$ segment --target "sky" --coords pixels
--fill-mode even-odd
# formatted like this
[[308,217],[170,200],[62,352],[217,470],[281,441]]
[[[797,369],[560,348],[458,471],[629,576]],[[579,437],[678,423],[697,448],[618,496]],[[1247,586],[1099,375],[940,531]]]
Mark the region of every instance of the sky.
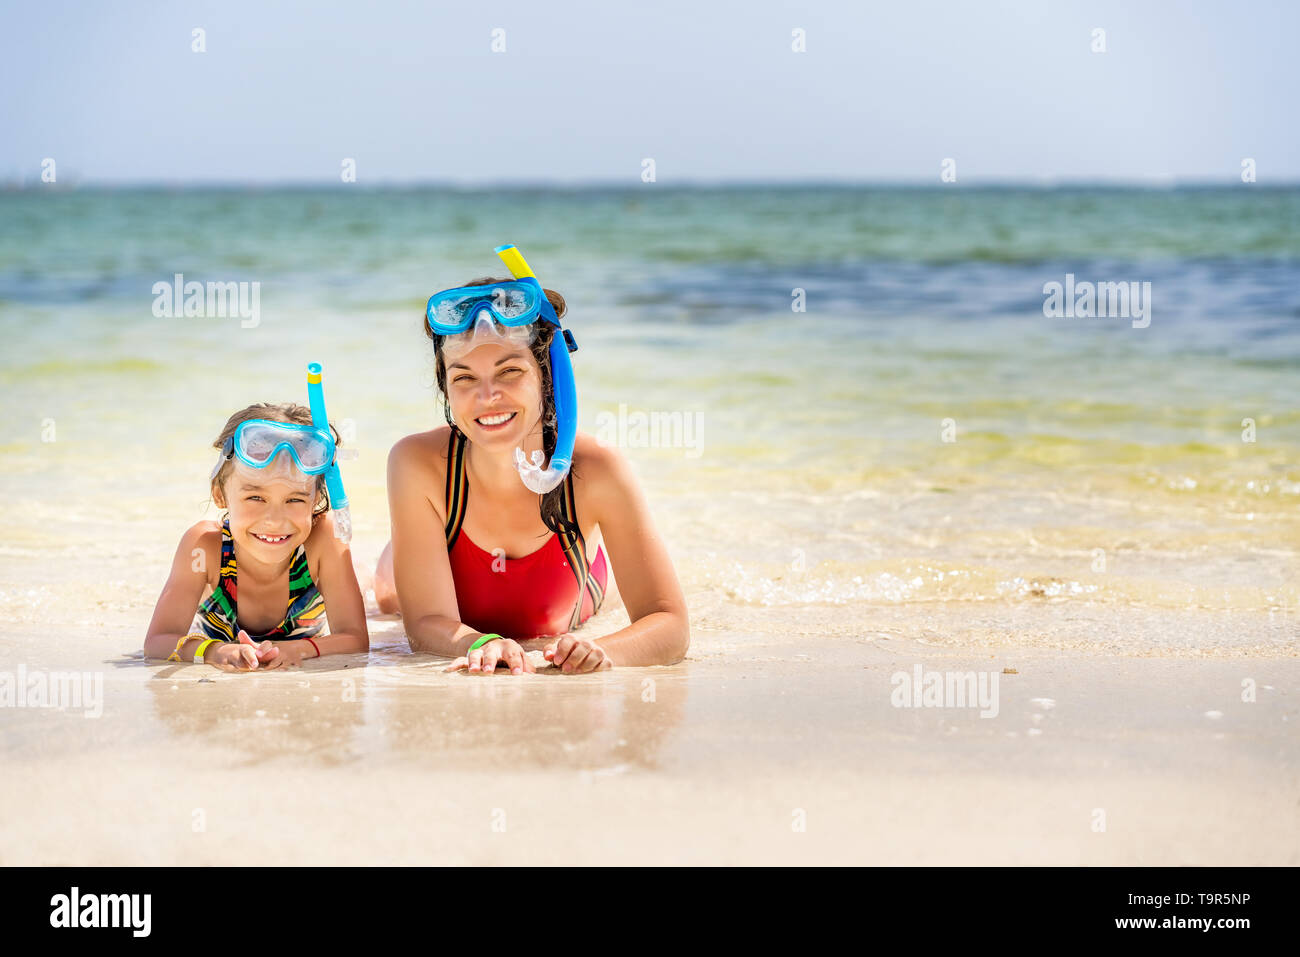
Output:
[[[0,183],[39,183],[43,160],[54,159],[59,182],[118,184],[337,183],[350,159],[359,184],[640,183],[649,158],[657,183],[780,182],[939,182],[946,158],[961,182],[1239,182],[1243,158],[1253,159],[1259,184],[1300,181],[1300,59],[1290,48],[1300,31],[1300,4],[1291,0],[1220,2],[816,2],[577,2],[248,2],[21,2],[0,0]],[[805,51],[794,51],[796,29],[803,31]],[[194,30],[201,29],[204,52],[195,52]],[[1101,29],[1106,51],[1093,52]]]

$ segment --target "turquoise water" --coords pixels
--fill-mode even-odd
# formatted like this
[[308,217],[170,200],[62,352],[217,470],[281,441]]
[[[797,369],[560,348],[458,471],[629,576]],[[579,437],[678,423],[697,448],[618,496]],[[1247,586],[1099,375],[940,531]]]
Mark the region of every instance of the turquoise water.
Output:
[[[302,400],[305,364],[323,362],[332,417],[349,422],[348,478],[361,561],[371,561],[387,538],[384,456],[398,437],[442,422],[420,318],[430,292],[501,270],[491,248],[517,242],[544,281],[569,299],[583,428],[594,432],[642,412],[685,424],[657,438],[621,432],[671,547],[704,643],[819,630],[930,632],[935,640],[1109,643],[1149,650],[1296,649],[1300,479],[1300,190],[726,188],[673,190],[650,185],[632,190],[461,191],[163,190],[0,193],[1,521],[0,608],[21,623],[81,622],[86,600],[126,632],[142,630],[180,530],[204,515],[211,441],[230,412],[254,400]],[[261,312],[252,328],[231,317],[155,317],[153,286],[179,273],[188,281],[259,283]],[[1150,320],[1046,318],[1043,285],[1077,280],[1151,283]],[[791,311],[799,289],[807,311]]]

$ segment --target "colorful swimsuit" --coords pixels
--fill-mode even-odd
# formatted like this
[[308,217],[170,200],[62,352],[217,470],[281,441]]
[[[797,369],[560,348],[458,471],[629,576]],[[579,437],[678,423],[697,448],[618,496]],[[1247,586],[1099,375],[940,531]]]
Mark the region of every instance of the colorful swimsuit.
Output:
[[[289,604],[282,622],[265,635],[249,635],[254,640],[288,640],[317,635],[325,626],[325,602],[310,574],[304,545],[298,545],[289,570]],[[237,625],[237,571],[233,542],[227,517],[222,526],[221,566],[217,588],[198,608],[195,624],[207,637],[228,641],[236,640],[239,629]]]
[[[595,560],[588,565],[584,536],[553,533],[540,549],[522,557],[505,559],[484,550],[460,532],[467,506],[468,490],[465,466],[467,438],[454,428],[449,448],[446,494],[447,510],[446,539],[461,621],[480,631],[517,639],[563,634],[573,630],[600,609],[609,575],[603,550],[598,547]],[[562,512],[566,520],[578,527],[572,473],[565,478]]]

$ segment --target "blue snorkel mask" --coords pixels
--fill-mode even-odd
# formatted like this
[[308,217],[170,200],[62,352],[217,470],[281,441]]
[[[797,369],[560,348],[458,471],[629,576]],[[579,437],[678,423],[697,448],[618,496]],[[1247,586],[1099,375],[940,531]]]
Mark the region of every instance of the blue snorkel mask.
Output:
[[431,331],[448,338],[443,342],[444,356],[460,354],[485,342],[525,346],[532,344],[538,322],[547,322],[557,329],[548,353],[556,410],[557,445],[549,463],[543,466],[544,451],[533,451],[531,463],[521,448],[515,450],[515,465],[525,486],[540,495],[550,491],[561,483],[570,470],[576,434],[576,389],[569,353],[578,349],[570,330],[563,328],[542,287],[515,246],[505,245],[494,249],[516,279],[512,281],[445,290],[430,297],[425,312]]
[[214,479],[224,463],[234,457],[250,468],[261,470],[267,468],[281,451],[288,453],[298,471],[310,477],[324,474],[335,461],[336,447],[332,434],[313,425],[309,426],[263,419],[250,419],[240,423],[233,434],[226,439],[212,474]]
[[[336,444],[328,422],[323,396],[321,365],[313,363],[308,366],[308,392],[312,426],[262,419],[245,420],[224,443],[210,477],[214,480],[224,464],[234,458],[249,468],[261,470],[268,468],[286,475],[294,470],[308,476],[324,475],[337,538],[345,544],[350,542],[352,531],[348,501],[338,469]],[[282,452],[287,453],[290,459],[277,461]]]

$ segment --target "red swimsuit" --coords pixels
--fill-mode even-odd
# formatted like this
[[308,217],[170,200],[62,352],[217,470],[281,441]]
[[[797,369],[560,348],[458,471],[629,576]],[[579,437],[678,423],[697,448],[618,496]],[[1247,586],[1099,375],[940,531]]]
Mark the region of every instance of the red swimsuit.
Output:
[[[585,542],[580,532],[572,537],[553,533],[541,548],[523,557],[508,559],[483,550],[460,531],[466,512],[468,493],[465,465],[467,438],[458,430],[452,429],[447,474],[447,544],[461,621],[480,631],[519,640],[571,632],[600,608],[608,578],[605,555],[598,546],[594,562],[587,563]],[[564,479],[563,518],[577,526],[572,474]]]

